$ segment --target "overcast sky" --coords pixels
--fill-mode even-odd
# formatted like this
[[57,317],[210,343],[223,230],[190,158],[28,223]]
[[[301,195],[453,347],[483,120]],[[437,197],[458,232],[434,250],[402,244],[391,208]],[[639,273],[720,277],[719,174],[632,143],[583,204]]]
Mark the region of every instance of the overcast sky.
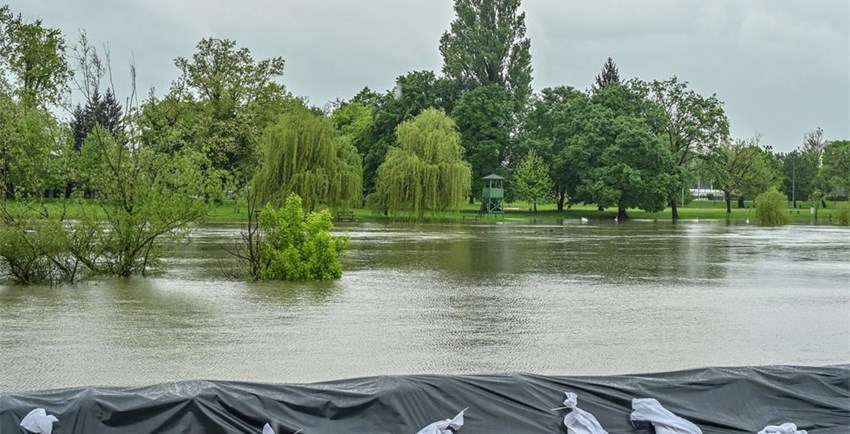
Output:
[[[608,55],[613,56],[623,78],[663,79],[676,75],[702,94],[716,93],[725,104],[734,137],[763,133],[762,142],[783,151],[795,148],[805,133],[821,126],[829,139],[850,138],[850,0],[526,0],[527,24],[532,46],[535,90],[562,84],[586,90]],[[47,26],[60,28],[72,44],[79,30],[84,28],[93,44],[109,43],[118,94],[127,89],[127,64],[134,58],[141,88],[155,87],[161,95],[178,73],[172,59],[191,55],[197,42],[204,37],[229,38],[250,49],[256,59],[282,55],[287,62],[283,82],[294,94],[307,96],[313,105],[321,106],[337,97],[349,98],[365,86],[382,92],[392,87],[396,77],[412,70],[442,68],[437,42],[453,18],[452,0],[11,0],[11,9],[30,19],[42,18]]]

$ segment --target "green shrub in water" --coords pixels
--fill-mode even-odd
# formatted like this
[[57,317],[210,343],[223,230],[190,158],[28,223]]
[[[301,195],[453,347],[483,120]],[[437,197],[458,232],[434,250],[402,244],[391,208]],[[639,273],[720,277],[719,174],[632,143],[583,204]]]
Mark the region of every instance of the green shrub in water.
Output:
[[756,198],[756,220],[759,225],[766,226],[775,226],[789,223],[790,218],[788,214],[787,206],[788,198],[774,187]]
[[333,228],[331,213],[327,210],[309,213],[305,215],[300,197],[292,193],[287,199],[283,208],[279,209],[267,206],[260,215],[260,227],[265,234],[260,250],[260,279],[267,280],[308,281],[313,280],[333,280],[341,277],[342,269],[340,258],[348,244],[348,237],[330,235]]

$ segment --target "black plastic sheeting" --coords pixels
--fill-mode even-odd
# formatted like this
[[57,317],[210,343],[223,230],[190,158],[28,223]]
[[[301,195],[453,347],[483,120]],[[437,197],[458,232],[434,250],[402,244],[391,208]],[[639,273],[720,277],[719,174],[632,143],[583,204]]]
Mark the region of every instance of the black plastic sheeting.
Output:
[[31,410],[40,406],[59,418],[53,433],[261,433],[263,425],[269,421],[278,433],[291,433],[303,428],[302,433],[413,433],[435,421],[452,417],[459,411],[469,406],[460,434],[527,433],[567,433],[562,421],[567,410],[550,411],[562,405],[565,390],[578,393],[578,407],[594,414],[609,434],[650,432],[651,428],[635,428],[629,420],[632,397],[657,398],[666,409],[698,425],[706,433],[756,433],[767,425],[791,422],[812,434],[850,433],[850,365],[823,367],[709,368],[662,374],[600,377],[569,377],[516,374],[485,376],[388,376],[302,385],[199,381],[172,383],[140,388],[81,388],[19,394],[0,394],[0,434],[21,433],[20,420]]

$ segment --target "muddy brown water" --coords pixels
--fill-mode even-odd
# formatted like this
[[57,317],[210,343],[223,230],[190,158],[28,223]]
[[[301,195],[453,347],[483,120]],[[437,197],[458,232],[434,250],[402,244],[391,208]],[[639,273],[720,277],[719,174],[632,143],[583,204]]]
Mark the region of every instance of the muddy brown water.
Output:
[[34,287],[0,286],[0,391],[20,391],[91,385],[128,386],[192,379],[211,379],[268,382],[307,382],[374,375],[427,373],[442,374],[521,372],[566,375],[600,375],[674,370],[692,367],[785,364],[824,365],[850,362],[850,230],[835,227],[794,225],[776,229],[712,222],[632,222],[625,224],[567,221],[563,224],[409,225],[354,223],[339,227],[352,238],[343,279],[330,283],[247,283],[224,280],[218,270],[226,257],[220,248],[238,237],[238,226],[205,226],[194,231],[191,244],[177,248],[166,257],[167,272],[155,278],[93,280],[69,287]]

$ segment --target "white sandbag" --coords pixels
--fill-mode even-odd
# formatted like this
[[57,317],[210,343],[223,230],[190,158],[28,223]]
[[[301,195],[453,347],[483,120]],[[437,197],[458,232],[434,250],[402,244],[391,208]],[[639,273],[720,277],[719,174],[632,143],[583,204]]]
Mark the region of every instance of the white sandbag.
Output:
[[807,434],[807,431],[803,430],[798,430],[796,425],[793,423],[784,423],[781,425],[768,425],[757,434]]
[[564,423],[567,428],[569,434],[608,434],[601,426],[597,419],[590,413],[578,408],[577,405],[577,395],[571,392],[567,392],[564,404],[567,408],[572,410],[564,417]]
[[463,415],[466,410],[462,411],[452,419],[448,419],[430,424],[416,433],[417,434],[453,434],[452,430],[457,431],[463,426],[464,422]]
[[633,399],[632,404],[633,410],[630,417],[632,422],[644,421],[652,423],[657,434],[702,434],[700,428],[694,424],[676,415],[663,407],[656,399],[647,398],[645,399]]
[[46,414],[46,410],[42,408],[36,408],[26,415],[19,426],[30,432],[38,434],[52,434],[53,424],[54,423],[59,421],[55,416]]

